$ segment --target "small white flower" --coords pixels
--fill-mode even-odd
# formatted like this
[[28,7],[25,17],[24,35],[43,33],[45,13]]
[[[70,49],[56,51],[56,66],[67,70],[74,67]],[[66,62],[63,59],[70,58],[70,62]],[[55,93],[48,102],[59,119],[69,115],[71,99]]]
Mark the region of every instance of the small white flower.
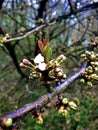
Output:
[[34,63],[36,64],[40,64],[40,63],[44,62],[44,58],[41,54],[40,52],[34,59]]
[[40,63],[38,66],[39,70],[44,71],[46,70],[46,64],[44,63]]

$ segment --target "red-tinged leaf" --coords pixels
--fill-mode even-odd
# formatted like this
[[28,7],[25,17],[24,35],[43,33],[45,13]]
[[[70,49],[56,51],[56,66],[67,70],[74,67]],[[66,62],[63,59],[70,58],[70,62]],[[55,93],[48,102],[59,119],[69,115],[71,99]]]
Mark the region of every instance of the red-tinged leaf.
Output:
[[38,42],[38,46],[42,54],[43,48],[43,44],[39,39]]
[[45,47],[46,44],[48,46],[49,45],[49,41],[44,39],[43,42]]

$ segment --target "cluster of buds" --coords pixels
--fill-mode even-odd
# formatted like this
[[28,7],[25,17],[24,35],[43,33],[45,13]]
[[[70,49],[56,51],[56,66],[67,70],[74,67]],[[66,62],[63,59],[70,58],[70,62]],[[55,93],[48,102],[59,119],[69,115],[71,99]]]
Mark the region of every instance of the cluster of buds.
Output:
[[44,111],[44,110],[37,108],[39,109],[34,109],[36,110],[32,111],[32,118],[34,118],[35,119],[37,124],[42,125],[43,123],[43,119],[42,114]]
[[26,31],[27,30],[23,27],[19,29],[18,32],[20,35],[23,35]]
[[24,59],[23,60],[20,64],[20,67],[30,69],[31,71],[29,78],[32,79],[39,79],[45,81],[52,81],[52,80],[56,81],[56,82],[66,78],[66,74],[64,74],[62,69],[61,67],[61,63],[63,63],[66,59],[66,58],[63,54],[59,55],[56,59],[50,60],[49,60],[51,56],[52,52],[51,48],[49,48],[49,46],[47,42],[45,40],[43,45],[41,41],[38,41],[38,45],[40,49],[41,53],[40,53],[35,57],[33,61],[34,63],[34,64],[29,61],[30,60]]
[[91,37],[90,41],[90,45],[94,47],[98,47],[98,37]]
[[43,24],[44,22],[45,21],[41,18],[39,18],[36,22],[37,25]]
[[77,108],[77,105],[72,101],[68,101],[68,99],[67,98],[63,98],[63,97],[59,95],[58,98],[58,100],[56,102],[56,108],[58,111],[58,113],[65,117],[67,117],[69,112],[69,110],[73,109],[74,110],[78,109]]
[[6,40],[6,37],[2,35],[0,35],[0,45],[1,47]]
[[0,126],[3,128],[7,128],[11,127],[13,123],[13,119],[11,118],[5,118],[0,122]]
[[65,79],[66,78],[66,74],[63,73],[63,69],[61,67],[61,63],[63,63],[66,59],[66,57],[62,54],[60,55],[55,59],[49,61],[47,65],[48,73],[49,78],[54,79],[56,81],[60,79]]
[[98,54],[96,54],[92,51],[90,51],[92,52],[86,51],[84,55],[83,53],[82,56],[84,59],[84,60],[88,62],[88,66],[85,71],[86,72],[82,73],[82,77],[83,77],[80,81],[84,83],[87,83],[87,85],[92,86],[93,85],[92,82],[94,80],[98,80],[98,75],[96,73],[98,70]]
[[5,35],[6,39],[8,39],[12,38],[11,34],[6,33]]
[[20,62],[20,67],[25,68],[31,69],[33,66],[33,64],[27,59],[23,59],[21,63]]
[[45,63],[44,58],[41,54],[40,52],[34,59],[34,64],[32,64],[29,60],[25,59],[22,59],[24,60],[20,63],[20,67],[29,69],[31,70],[30,77],[29,75],[30,79],[39,78],[42,80],[46,81],[47,80],[62,79],[66,78],[66,74],[63,73],[63,71],[60,67],[61,63],[67,58],[63,55],[58,56],[56,59],[52,60],[51,60],[47,63]]
[[41,54],[40,52],[34,59],[34,64],[33,64],[27,59],[22,59],[24,60],[20,63],[20,67],[27,69],[29,69],[31,72],[29,78],[31,79],[35,79],[39,78],[37,79],[41,78],[41,76],[44,70],[45,72],[46,68],[46,63],[44,62],[44,58]]
[[18,130],[18,125],[13,123],[13,119],[11,118],[4,118],[0,123],[0,127],[1,129],[0,130]]

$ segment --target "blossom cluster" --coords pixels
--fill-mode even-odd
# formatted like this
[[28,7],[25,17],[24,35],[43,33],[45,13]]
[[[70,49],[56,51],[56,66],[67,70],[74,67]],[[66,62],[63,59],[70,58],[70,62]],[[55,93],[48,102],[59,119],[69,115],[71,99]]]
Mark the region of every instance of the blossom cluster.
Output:
[[64,74],[63,70],[61,66],[61,65],[66,59],[66,57],[62,54],[57,57],[58,58],[52,59],[51,60],[52,54],[52,49],[49,45],[49,41],[48,41],[44,39],[43,41],[38,40],[38,45],[40,52],[33,60],[33,63],[27,59],[22,59],[24,60],[20,63],[20,67],[28,69],[31,71],[29,77],[31,79],[39,79],[43,81],[45,81],[46,85],[48,83],[49,85],[51,81],[55,81],[57,83],[62,82],[60,81],[66,78],[66,74]]
[[40,78],[42,80],[49,80],[61,78],[66,78],[66,74],[63,74],[63,71],[60,67],[62,62],[66,60],[66,57],[63,55],[62,54],[57,57],[56,59],[50,60],[50,61],[46,63],[44,58],[40,52],[34,59],[33,62],[34,60],[34,64],[30,61],[27,59],[22,59],[24,60],[20,63],[20,67],[30,69],[31,71],[30,76],[28,76],[32,79],[38,79]]

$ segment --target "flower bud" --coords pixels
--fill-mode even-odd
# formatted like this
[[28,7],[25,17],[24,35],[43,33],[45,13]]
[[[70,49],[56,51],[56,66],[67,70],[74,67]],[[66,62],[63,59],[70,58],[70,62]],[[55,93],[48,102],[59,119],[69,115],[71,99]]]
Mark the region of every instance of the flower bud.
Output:
[[29,65],[32,64],[29,60],[25,59],[24,58],[22,63],[25,65]]
[[97,62],[96,60],[95,65],[98,66],[98,61]]
[[93,54],[91,54],[91,60],[95,60],[96,56]]
[[59,77],[63,76],[63,73],[61,71],[57,73],[58,78]]
[[95,65],[95,62],[91,62],[91,65]]
[[85,57],[87,55],[83,54],[82,53],[81,57]]
[[28,68],[27,67],[25,64],[21,63],[20,62],[20,67],[24,68]]
[[92,82],[88,81],[87,84],[88,86],[92,87],[93,86]]
[[66,59],[66,57],[62,54],[58,57],[63,61],[67,60]]
[[42,125],[43,123],[43,118],[41,117],[37,119],[36,122],[37,124]]
[[52,71],[49,71],[49,77],[53,79],[55,79],[55,75],[54,70],[50,70]]
[[64,110],[64,106],[62,106],[58,109],[58,113],[61,114],[62,114]]
[[95,71],[98,71],[98,67],[94,67]]
[[85,55],[90,55],[92,54],[88,51],[84,52],[87,54]]
[[68,102],[69,107],[72,109],[76,110],[77,109],[77,105],[72,101]]
[[63,98],[62,101],[63,104],[67,104],[68,103],[68,99],[67,98]]
[[64,108],[62,115],[62,116],[66,117],[68,115],[68,111],[65,109]]
[[80,80],[81,83],[85,83],[85,80],[83,79]]
[[92,73],[93,71],[93,70],[92,66],[88,66],[86,70],[88,73]]
[[98,79],[98,75],[97,74],[93,74],[90,76],[94,79]]
[[7,33],[8,34],[5,34],[6,39],[10,39],[11,37],[11,35]]
[[32,79],[36,79],[41,78],[41,73],[33,72],[31,74],[30,72],[29,78]]
[[4,118],[1,122],[1,126],[4,127],[8,127],[12,126],[13,121],[12,118]]
[[66,57],[62,54],[57,57],[57,61],[61,63],[66,60]]
[[58,67],[56,67],[55,70],[55,72],[58,72],[62,70]]
[[66,78],[67,77],[66,74],[63,74],[63,78]]

